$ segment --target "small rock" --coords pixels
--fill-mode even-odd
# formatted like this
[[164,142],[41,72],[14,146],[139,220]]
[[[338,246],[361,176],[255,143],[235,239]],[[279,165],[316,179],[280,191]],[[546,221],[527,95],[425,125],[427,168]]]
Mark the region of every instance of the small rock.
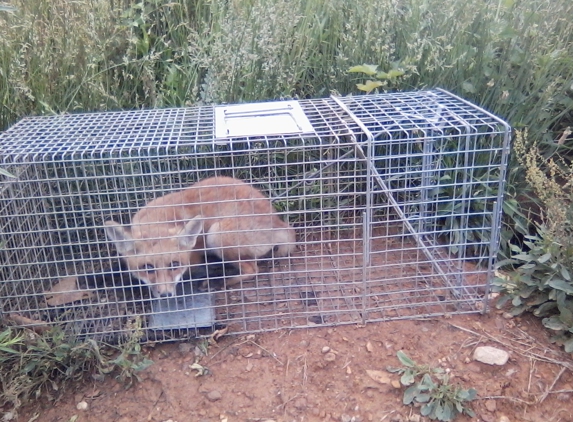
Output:
[[502,315],[503,318],[506,319],[513,319],[514,317],[513,315],[507,312],[503,312]]
[[420,422],[421,420],[421,416],[418,414],[413,414],[409,416],[408,419],[409,422]]
[[324,346],[321,351],[324,355],[325,354],[331,351],[330,347],[326,346]]
[[491,365],[505,365],[509,359],[509,355],[506,351],[492,347],[488,346],[480,346],[475,349],[473,357],[474,360]]
[[495,422],[495,416],[488,412],[482,412],[480,415],[481,419],[485,422]]
[[507,416],[503,415],[498,419],[498,422],[510,422],[510,420]]
[[305,348],[309,346],[309,342],[307,340],[303,340],[298,344],[302,347]]
[[3,421],[10,421],[15,420],[15,414],[12,412],[6,412],[3,417],[2,420]]
[[401,384],[400,381],[396,380],[392,380],[391,383],[391,384],[395,389],[399,389],[401,388]]
[[214,402],[219,400],[222,398],[222,394],[217,390],[212,390],[214,391],[210,391],[207,395],[207,399],[212,402]]
[[336,355],[334,353],[330,352],[329,352],[324,355],[324,359],[328,362],[332,362],[336,360]]
[[192,347],[193,346],[189,343],[179,343],[178,348],[179,352],[183,354],[186,354],[190,352]]
[[366,350],[371,353],[373,352],[374,348],[371,342],[369,340],[366,344]]
[[377,382],[381,384],[391,384],[392,381],[386,372],[375,370],[366,370],[367,375],[372,379]]
[[493,400],[489,399],[491,400],[486,400],[485,405],[486,409],[490,412],[495,412],[497,407],[496,404],[495,400]]
[[79,410],[84,411],[88,409],[88,407],[89,407],[87,402],[82,400],[83,401],[78,402],[76,406],[77,410]]
[[341,416],[341,422],[350,422],[352,421],[352,417],[348,415],[344,414],[342,415]]
[[298,397],[294,402],[294,407],[299,410],[305,410],[307,407],[307,402],[306,398],[302,397]]

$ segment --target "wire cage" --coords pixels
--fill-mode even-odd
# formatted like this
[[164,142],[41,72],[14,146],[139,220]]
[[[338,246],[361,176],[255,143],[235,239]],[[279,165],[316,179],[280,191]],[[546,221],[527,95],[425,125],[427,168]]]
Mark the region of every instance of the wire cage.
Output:
[[[501,212],[511,128],[499,118],[446,91],[437,90],[238,105],[78,114],[25,118],[0,135],[0,166],[17,177],[0,180],[1,270],[0,301],[3,320],[40,330],[57,326],[69,336],[115,342],[137,334],[142,342],[181,339],[204,335],[226,325],[233,334],[291,328],[416,318],[485,311],[488,287],[499,242]],[[202,258],[191,266],[176,262],[186,270],[175,282],[171,297],[158,297],[153,291],[153,281],[146,280],[127,262],[136,255],[152,261],[163,252],[140,247],[126,248],[105,229],[110,219],[128,231],[138,211],[175,215],[168,207],[189,205],[156,198],[186,190],[203,180],[216,181],[204,191],[210,193],[210,201],[192,199],[193,213],[200,216],[226,209],[228,203],[248,205],[256,199],[231,193],[244,189],[268,207],[260,217],[254,204],[251,212],[238,211],[233,222],[272,216],[272,228],[247,225],[236,232],[251,239],[235,244],[239,250],[257,246],[256,273],[243,277],[242,258],[230,259],[226,252],[213,254],[206,226],[196,235],[192,253]],[[296,236],[289,254],[274,254],[279,248],[265,232],[279,233],[289,227]],[[178,229],[195,215],[189,215],[171,221],[171,217],[159,217]],[[235,178],[246,183],[231,189],[224,185]],[[179,238],[171,232],[160,237]]]

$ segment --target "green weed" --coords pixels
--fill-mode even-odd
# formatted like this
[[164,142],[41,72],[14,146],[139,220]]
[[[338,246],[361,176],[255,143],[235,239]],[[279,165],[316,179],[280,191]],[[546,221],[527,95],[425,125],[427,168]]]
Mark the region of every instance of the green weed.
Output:
[[5,411],[16,412],[21,405],[32,399],[42,398],[52,401],[57,400],[70,384],[88,380],[93,376],[99,374],[116,374],[119,381],[127,381],[130,386],[133,377],[137,377],[137,373],[152,364],[142,353],[138,342],[139,330],[134,328],[131,338],[124,345],[112,346],[100,344],[93,340],[74,342],[64,335],[63,331],[56,327],[40,334],[27,329],[17,329],[6,327],[0,334],[0,364],[2,368],[0,372],[0,405]]
[[421,416],[426,416],[433,420],[446,421],[451,421],[461,414],[465,414],[471,417],[476,417],[473,411],[466,402],[472,401],[477,395],[477,391],[471,388],[466,390],[459,386],[450,384],[449,377],[442,368],[432,368],[426,365],[419,365],[403,352],[398,350],[397,357],[404,367],[398,368],[388,368],[389,371],[402,374],[400,380],[402,385],[408,387],[404,392],[403,401],[405,405],[419,404]]

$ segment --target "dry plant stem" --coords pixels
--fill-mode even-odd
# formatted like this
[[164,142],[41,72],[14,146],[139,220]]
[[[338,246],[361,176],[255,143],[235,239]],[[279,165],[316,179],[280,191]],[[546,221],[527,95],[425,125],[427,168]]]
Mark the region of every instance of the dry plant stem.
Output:
[[282,366],[284,366],[284,363],[276,357],[276,354],[274,354],[255,342],[251,340],[243,340],[241,341],[236,343],[232,343],[223,348],[219,350],[208,359],[208,362],[210,362],[220,353],[232,346],[240,346],[248,343],[252,344],[260,349],[265,352]]
[[566,369],[565,367],[561,367],[560,371],[559,372],[547,390],[541,395],[539,399],[538,398],[539,403],[542,403],[552,391],[558,381]]
[[485,397],[480,397],[475,399],[478,400],[490,400],[488,399],[497,400],[507,400],[515,402],[524,404],[529,405],[529,406],[538,404],[537,400],[533,401],[529,401],[509,396],[487,396]]
[[520,350],[514,346],[510,343],[501,340],[492,335],[487,333],[481,334],[469,329],[459,326],[450,323],[450,325],[456,328],[461,330],[472,334],[478,337],[486,337],[491,340],[507,347],[523,356],[528,357],[534,358],[540,361],[546,362],[558,365],[566,368],[573,372],[573,363],[568,362],[550,358],[531,351],[525,351]]
[[532,375],[537,361],[541,361],[557,365],[561,367],[559,372],[551,384],[544,393],[539,396],[536,400],[532,402],[508,396],[492,396],[480,398],[482,399],[505,399],[529,405],[533,405],[541,403],[546,399],[548,395],[560,392],[570,393],[572,390],[566,390],[552,391],[560,378],[567,369],[573,372],[573,366],[570,362],[561,361],[543,356],[531,351],[533,347],[524,344],[524,346],[528,346],[528,349],[524,351],[517,348],[511,344],[505,341],[503,341],[487,333],[481,334],[469,329],[452,324],[450,324],[451,326],[474,335],[480,338],[485,337],[509,348],[513,351],[521,355],[530,359],[530,368],[527,393],[530,395]]

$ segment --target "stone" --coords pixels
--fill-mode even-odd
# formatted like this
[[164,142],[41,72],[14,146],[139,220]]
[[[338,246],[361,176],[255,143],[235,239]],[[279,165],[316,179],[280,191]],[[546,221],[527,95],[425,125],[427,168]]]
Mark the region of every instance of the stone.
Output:
[[490,412],[495,412],[497,407],[496,402],[497,401],[493,400],[489,399],[491,400],[486,400],[485,405],[486,409]]
[[77,410],[84,411],[88,409],[88,407],[89,407],[87,402],[82,400],[76,405]]
[[328,362],[332,362],[336,360],[336,355],[334,353],[330,352],[329,352],[324,355],[324,359]]
[[212,402],[220,400],[222,398],[222,394],[217,390],[212,390],[214,391],[210,391],[207,395],[207,399]]
[[503,350],[499,349],[489,346],[481,346],[476,348],[474,352],[473,359],[480,362],[491,365],[505,365],[509,358],[509,353]]

